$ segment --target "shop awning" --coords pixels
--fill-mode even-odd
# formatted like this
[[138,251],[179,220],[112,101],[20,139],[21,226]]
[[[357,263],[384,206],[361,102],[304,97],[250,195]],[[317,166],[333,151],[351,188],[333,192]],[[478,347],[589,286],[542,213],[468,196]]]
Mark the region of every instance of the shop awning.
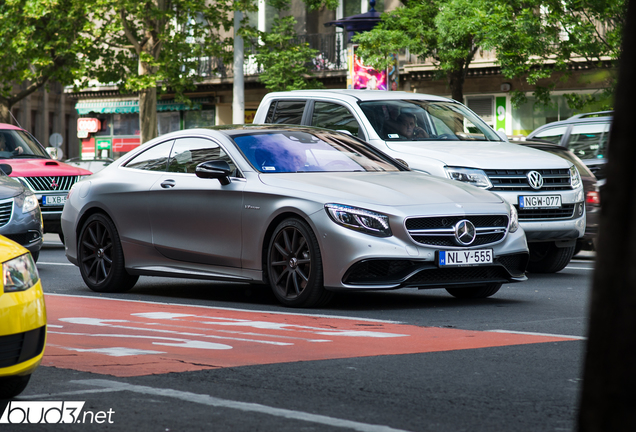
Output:
[[[139,113],[139,100],[102,100],[100,101],[88,101],[78,102],[75,107],[79,115],[83,115],[91,113],[115,113],[119,114],[132,113]],[[209,98],[193,98],[191,106],[187,104],[174,101],[175,100],[161,100],[157,102],[157,111],[173,111],[200,110],[203,103],[209,103]]]

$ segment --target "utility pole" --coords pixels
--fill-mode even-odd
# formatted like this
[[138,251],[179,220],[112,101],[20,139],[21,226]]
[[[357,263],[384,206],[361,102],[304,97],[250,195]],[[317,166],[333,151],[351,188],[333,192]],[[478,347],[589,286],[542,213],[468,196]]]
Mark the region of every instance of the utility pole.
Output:
[[232,114],[232,120],[233,124],[242,124],[245,122],[244,111],[244,45],[243,37],[239,36],[240,24],[244,14],[238,10],[234,12],[234,32],[233,57],[234,61],[233,66],[233,91]]

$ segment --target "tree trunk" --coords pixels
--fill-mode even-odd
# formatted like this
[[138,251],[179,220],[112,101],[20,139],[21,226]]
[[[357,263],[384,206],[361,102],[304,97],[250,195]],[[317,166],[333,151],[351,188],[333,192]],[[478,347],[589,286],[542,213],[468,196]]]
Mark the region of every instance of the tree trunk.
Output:
[[463,103],[463,87],[465,79],[465,74],[463,68],[459,68],[448,73],[447,75],[452,99],[457,101]]
[[606,186],[602,193],[602,205],[596,263],[591,300],[590,321],[578,420],[578,430],[582,432],[616,432],[636,430],[636,410],[632,399],[636,385],[636,267],[636,224],[636,191],[633,173],[633,166],[636,159],[636,148],[633,144],[633,122],[636,112],[633,102],[636,98],[636,82],[633,78],[633,72],[636,68],[636,32],[632,30],[636,24],[636,1],[630,1],[628,7],[615,104],[615,108],[608,152],[608,173]]
[[[139,114],[140,124],[141,142],[142,144],[158,136],[157,123],[157,90],[155,86],[141,90],[139,93]],[[139,66],[139,76],[154,74],[156,71],[147,64],[140,61]]]
[[10,108],[8,100],[1,98],[0,98],[0,123],[4,123],[11,124],[12,122],[12,118],[10,112],[11,106]]

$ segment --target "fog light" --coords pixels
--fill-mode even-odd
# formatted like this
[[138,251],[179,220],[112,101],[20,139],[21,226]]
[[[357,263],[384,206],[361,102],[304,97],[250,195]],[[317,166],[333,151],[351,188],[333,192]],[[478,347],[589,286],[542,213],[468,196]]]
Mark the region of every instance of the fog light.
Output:
[[578,206],[578,214],[580,217],[583,213],[584,209],[584,205],[583,203],[579,203]]

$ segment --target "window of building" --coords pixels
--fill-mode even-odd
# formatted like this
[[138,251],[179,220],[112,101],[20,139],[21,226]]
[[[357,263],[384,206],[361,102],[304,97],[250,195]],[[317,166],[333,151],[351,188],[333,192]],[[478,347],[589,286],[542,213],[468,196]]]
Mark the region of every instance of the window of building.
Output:
[[135,113],[136,114],[113,114],[113,123],[114,135],[140,135],[140,127],[139,114]]
[[572,116],[574,112],[568,105],[566,99],[561,95],[556,95],[551,97],[552,101],[550,106],[546,107],[542,105],[535,105],[535,98],[529,97],[526,103],[518,107],[513,107],[512,112],[513,135],[527,135],[531,132],[539,127],[552,122],[566,119]]
[[157,113],[158,135],[162,135],[171,132],[180,130],[181,126],[181,117],[180,112],[176,111],[172,112],[161,112]]
[[201,127],[210,127],[215,126],[215,109],[206,109],[208,110],[184,111],[184,129],[187,129]]

